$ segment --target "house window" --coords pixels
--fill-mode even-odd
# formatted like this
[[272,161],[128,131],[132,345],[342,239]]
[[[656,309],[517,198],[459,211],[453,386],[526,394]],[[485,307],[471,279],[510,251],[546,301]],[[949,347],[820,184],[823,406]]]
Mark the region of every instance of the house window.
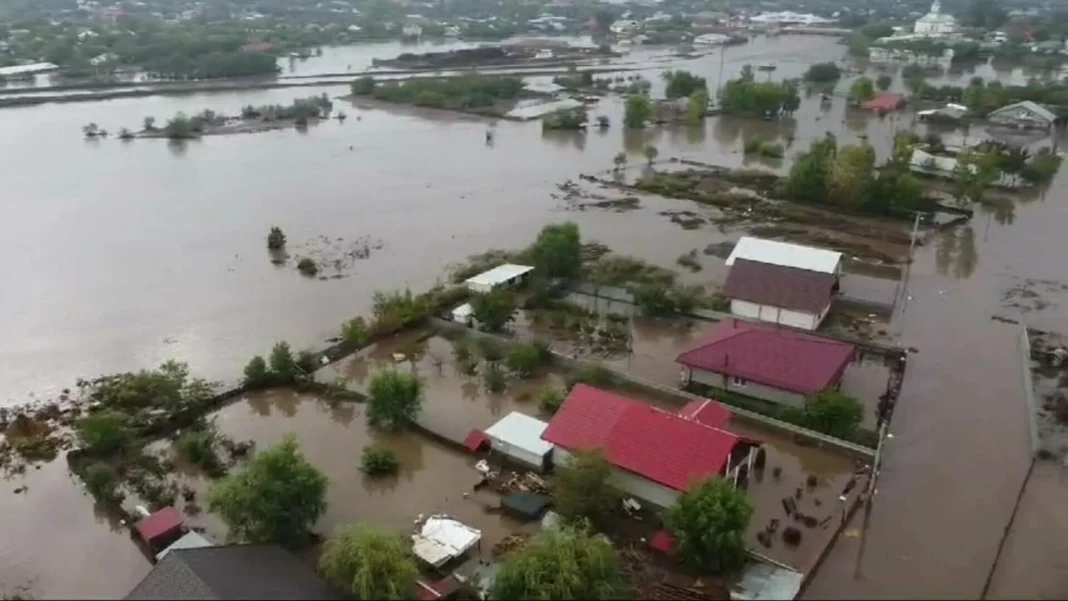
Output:
[[736,387],[745,387],[747,383],[746,379],[734,376],[731,380],[732,385]]

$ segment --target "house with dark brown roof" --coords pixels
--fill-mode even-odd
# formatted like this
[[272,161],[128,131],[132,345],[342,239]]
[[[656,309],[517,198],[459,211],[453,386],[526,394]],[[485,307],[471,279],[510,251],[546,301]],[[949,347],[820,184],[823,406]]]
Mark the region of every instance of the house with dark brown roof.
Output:
[[730,269],[722,294],[731,300],[731,313],[740,317],[785,325],[805,330],[816,330],[830,310],[832,300],[839,287],[841,254],[833,251],[743,236],[726,262]]
[[228,545],[208,547],[176,549],[166,554],[153,569],[125,598],[133,600],[232,600],[246,599],[269,600],[277,599],[296,600],[340,600],[349,598],[322,582],[311,567],[305,565],[295,556],[277,545]]
[[682,367],[682,382],[685,387],[730,391],[786,405],[800,406],[809,398],[824,390],[839,388],[846,369],[856,356],[855,346],[839,341],[760,324],[731,320],[722,322],[692,348],[678,356],[677,361]]

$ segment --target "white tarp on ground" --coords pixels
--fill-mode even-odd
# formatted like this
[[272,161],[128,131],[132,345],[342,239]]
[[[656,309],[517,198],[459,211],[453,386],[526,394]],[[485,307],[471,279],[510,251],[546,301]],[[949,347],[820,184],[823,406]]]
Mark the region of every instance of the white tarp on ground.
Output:
[[454,519],[439,515],[428,518],[418,534],[412,535],[413,551],[417,556],[432,566],[440,567],[453,559],[462,555],[479,543],[481,536],[481,532]]

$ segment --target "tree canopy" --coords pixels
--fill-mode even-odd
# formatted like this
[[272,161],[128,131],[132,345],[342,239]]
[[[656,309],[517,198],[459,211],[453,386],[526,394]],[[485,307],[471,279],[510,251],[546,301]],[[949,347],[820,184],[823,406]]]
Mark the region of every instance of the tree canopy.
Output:
[[362,527],[357,526],[348,528],[338,536],[327,542],[319,561],[319,568],[325,580],[330,584],[349,593],[358,599],[373,599],[406,600],[414,598],[414,593],[419,574],[418,569],[408,549],[408,543],[398,536],[384,533]]
[[681,70],[674,71],[666,71],[663,76],[666,82],[665,94],[667,98],[671,99],[691,96],[699,91],[705,91],[707,94],[707,83],[705,78],[697,76],[687,71]]
[[807,81],[815,83],[827,83],[837,81],[841,76],[841,69],[833,62],[811,64],[803,77]]
[[577,276],[581,267],[582,259],[581,253],[582,247],[580,232],[578,226],[573,222],[565,222],[544,226],[539,234],[532,248],[532,255],[535,267],[542,277],[553,278],[573,278]]
[[229,538],[250,543],[277,543],[293,547],[307,541],[307,536],[326,508],[327,478],[300,453],[295,437],[288,435],[281,443],[252,457],[244,469],[231,474],[210,489],[208,500],[210,511],[218,513],[229,529]]
[[625,102],[625,106],[624,123],[627,128],[636,129],[643,128],[647,122],[653,117],[653,106],[649,96],[641,92],[627,95]]
[[806,402],[802,410],[804,416],[802,425],[817,431],[840,438],[848,439],[860,425],[863,419],[863,406],[858,400],[838,391],[828,390],[820,393],[814,398]]
[[790,115],[800,107],[800,100],[796,84],[792,81],[775,82],[756,82],[751,65],[745,65],[740,76],[727,82],[723,87],[720,98],[721,107],[728,112],[761,116],[783,112]]
[[400,430],[415,419],[421,410],[423,395],[423,385],[421,380],[414,375],[391,370],[377,373],[370,382],[367,409],[367,419],[370,426],[390,430]]
[[730,482],[718,477],[708,479],[695,485],[678,499],[676,503],[669,511],[667,518],[668,527],[675,540],[679,559],[694,568],[711,573],[720,574],[734,571],[744,565],[746,554],[745,533],[753,512],[744,492],[734,487]]
[[492,332],[497,332],[503,329],[513,318],[518,306],[518,302],[514,293],[506,288],[498,287],[487,293],[473,295],[470,301],[473,317],[484,330]]
[[875,95],[875,88],[873,80],[865,76],[861,76],[854,80],[850,88],[850,98],[853,102],[858,103],[869,100]]
[[586,520],[595,525],[604,523],[604,519],[617,511],[620,506],[621,495],[609,484],[612,468],[600,451],[575,452],[571,464],[559,471],[553,491],[553,495],[556,511],[566,519],[575,522]]
[[616,551],[608,540],[579,529],[564,527],[543,532],[524,546],[508,555],[503,562],[490,590],[490,598],[497,600],[536,599],[545,601],[582,599],[589,600],[627,599]]

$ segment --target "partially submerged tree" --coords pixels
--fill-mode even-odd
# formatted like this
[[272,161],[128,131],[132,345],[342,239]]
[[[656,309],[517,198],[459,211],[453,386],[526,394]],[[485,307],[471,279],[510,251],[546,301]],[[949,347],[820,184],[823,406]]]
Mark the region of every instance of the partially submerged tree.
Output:
[[564,222],[543,227],[534,244],[532,251],[535,267],[542,277],[553,278],[573,278],[577,276],[581,267],[582,259],[582,247],[581,238],[578,226],[573,222]]
[[359,599],[374,599],[403,600],[412,599],[419,575],[418,569],[405,541],[399,536],[356,526],[347,528],[341,535],[327,542],[319,561],[319,569],[327,582]]
[[270,250],[279,250],[284,248],[286,244],[286,237],[280,227],[271,227],[267,239],[267,248]]
[[680,497],[669,511],[667,518],[668,528],[674,538],[680,560],[694,568],[708,573],[721,574],[736,570],[744,566],[746,555],[745,533],[752,515],[752,509],[744,493],[725,480],[717,477],[696,484]]
[[396,473],[399,467],[399,461],[396,453],[393,449],[381,445],[373,444],[364,447],[361,458],[361,469],[366,475],[374,477],[383,476]]
[[518,302],[514,294],[506,288],[498,287],[487,293],[473,296],[470,301],[472,312],[472,316],[484,330],[491,332],[499,332],[512,320],[518,307]]
[[209,492],[208,503],[211,511],[217,513],[228,526],[230,539],[256,544],[273,542],[293,547],[305,542],[311,530],[326,508],[327,478],[306,460],[300,451],[294,436],[288,435],[279,444],[261,453],[254,455],[245,468],[230,475],[215,485]]
[[871,79],[865,76],[862,76],[855,79],[850,88],[850,99],[855,103],[860,103],[869,100],[873,97],[875,92],[874,83]]
[[391,370],[375,374],[370,383],[367,410],[368,423],[373,427],[395,431],[401,429],[416,419],[421,409],[423,388],[421,380],[413,375]]
[[287,342],[283,341],[275,344],[272,350],[269,359],[270,371],[274,380],[280,383],[290,383],[294,382],[302,376],[301,372],[292,353],[290,346]]
[[304,275],[311,277],[317,275],[319,271],[318,265],[315,260],[308,257],[302,257],[297,264],[297,269]]
[[659,151],[657,147],[651,144],[648,144],[643,149],[643,154],[647,161],[648,165],[651,166],[656,159],[659,154]]
[[244,385],[250,387],[257,387],[269,384],[271,375],[262,356],[257,355],[253,357],[244,369]]
[[621,498],[619,493],[611,485],[609,481],[612,474],[612,468],[600,451],[588,451],[575,453],[570,464],[559,472],[553,492],[556,511],[567,520],[575,522],[586,520],[593,524],[604,524],[606,518],[618,509]]
[[625,101],[625,108],[624,123],[627,128],[636,129],[643,128],[653,115],[653,107],[652,102],[647,94],[639,93],[628,95]]
[[839,438],[847,438],[852,435],[863,419],[863,405],[856,399],[846,395],[839,391],[827,390],[818,394],[815,398],[808,401],[803,408],[804,416],[804,425],[809,428]]
[[627,161],[627,154],[621,151],[615,155],[613,159],[614,171],[618,172],[622,170],[626,167]]
[[875,83],[877,88],[881,91],[886,91],[891,87],[893,80],[892,76],[886,74],[882,74],[877,77]]
[[100,454],[110,454],[120,450],[132,441],[134,432],[129,428],[127,416],[115,410],[105,410],[92,413],[77,422],[76,428],[80,442],[90,452]]
[[503,562],[490,590],[490,599],[510,599],[569,600],[575,599],[596,600],[623,599],[627,597],[617,554],[611,543],[604,537],[591,535],[585,531],[566,527],[543,532],[524,546],[508,555]]
[[543,355],[541,350],[533,344],[521,343],[515,345],[509,350],[506,361],[509,370],[523,378],[530,377],[543,362]]

